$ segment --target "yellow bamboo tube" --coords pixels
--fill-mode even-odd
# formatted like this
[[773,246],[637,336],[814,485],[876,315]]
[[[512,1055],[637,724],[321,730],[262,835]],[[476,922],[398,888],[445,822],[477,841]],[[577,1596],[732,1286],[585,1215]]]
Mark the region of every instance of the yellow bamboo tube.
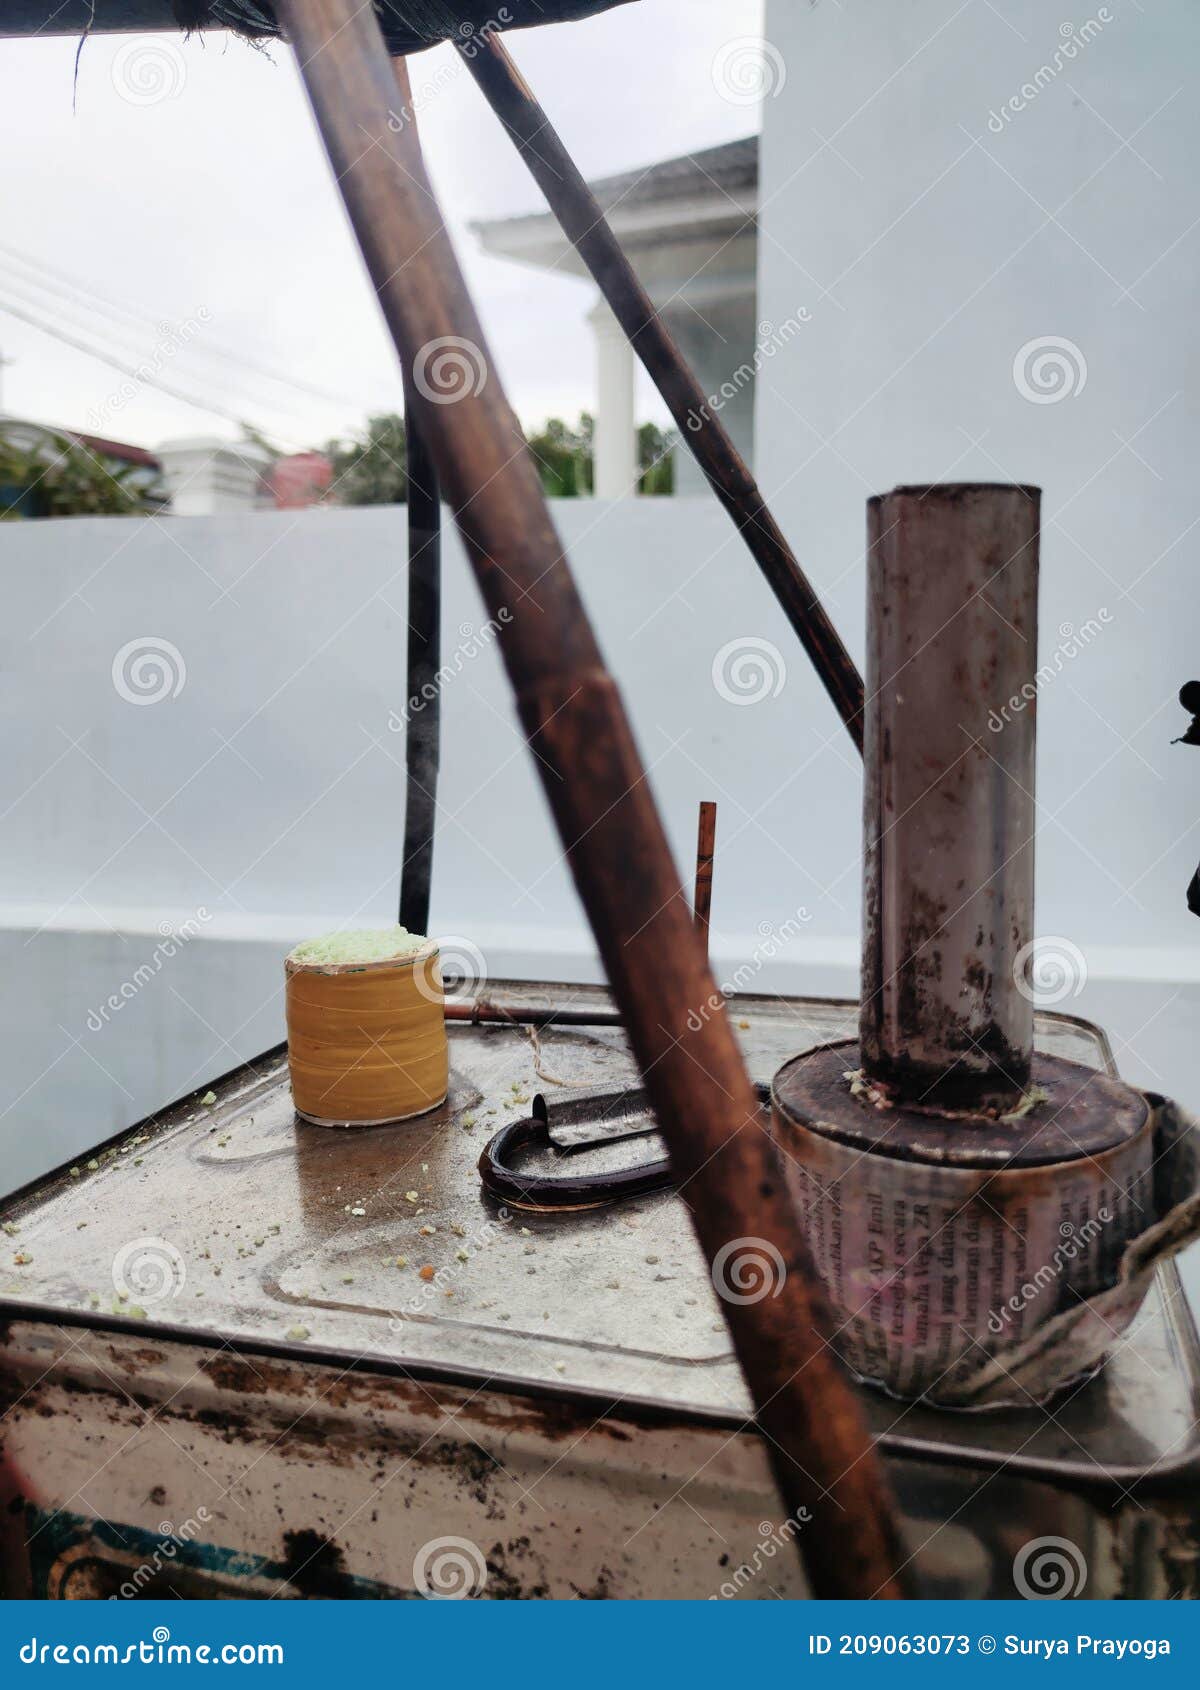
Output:
[[321,1126],[369,1126],[404,1120],[433,1109],[446,1099],[448,1084],[448,1052],[437,945],[395,928],[391,934],[344,934],[300,946],[285,959],[288,1054],[294,1105],[300,1116]]

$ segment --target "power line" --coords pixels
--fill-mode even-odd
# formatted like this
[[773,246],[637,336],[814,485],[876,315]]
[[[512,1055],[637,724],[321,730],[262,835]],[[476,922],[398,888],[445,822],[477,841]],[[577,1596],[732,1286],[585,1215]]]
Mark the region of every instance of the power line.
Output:
[[[84,283],[65,272],[0,241],[0,252],[34,272],[34,279],[39,286],[50,286],[60,293],[65,291],[80,296],[94,311],[120,314],[141,326],[151,325],[157,335],[162,332],[163,317],[151,313],[144,307],[135,307],[113,298],[91,284]],[[361,401],[280,372],[206,336],[194,349],[199,352],[254,372],[278,384],[319,399],[365,412],[369,409]]]
[[[74,334],[41,320],[32,313],[0,295],[0,308],[51,337],[115,369],[141,384],[152,387],[183,403],[231,422],[242,428],[252,425],[244,412],[239,414],[188,393],[146,372],[145,367],[132,365],[84,341]],[[306,445],[275,430],[270,430],[279,440],[304,450]]]

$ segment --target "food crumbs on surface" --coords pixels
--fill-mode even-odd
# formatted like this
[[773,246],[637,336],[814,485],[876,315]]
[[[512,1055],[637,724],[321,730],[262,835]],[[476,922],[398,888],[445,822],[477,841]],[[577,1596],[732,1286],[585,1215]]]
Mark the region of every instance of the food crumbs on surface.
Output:
[[10,1236],[16,1235],[19,1229],[15,1223],[10,1221],[3,1223],[3,1231]]
[[300,1342],[309,1338],[310,1332],[308,1328],[299,1324],[288,1329],[285,1335],[287,1340],[295,1342]]
[[343,1275],[341,1282],[342,1284],[347,1285],[354,1283],[354,1275]]
[[519,1236],[528,1237],[534,1236],[529,1228],[522,1226],[519,1230]]
[[468,1252],[460,1249],[456,1253],[456,1260],[462,1263],[467,1263],[470,1259]]
[[132,1318],[144,1320],[148,1318],[146,1309],[139,1305],[131,1305],[126,1312],[130,1318]]
[[274,1235],[278,1235],[281,1230],[280,1224],[276,1223],[272,1223],[268,1228],[268,1232]]
[[660,1259],[658,1255],[654,1254],[647,1254],[644,1259],[647,1264],[652,1265],[657,1265]]
[[81,1169],[77,1166],[72,1166],[68,1171],[70,1178],[75,1179],[79,1178],[81,1174]]
[[419,1200],[419,1192],[415,1190],[409,1190],[404,1193],[405,1200],[410,1203],[417,1203]]
[[456,1236],[461,1238],[466,1236],[466,1229],[458,1223],[452,1223],[449,1230]]
[[751,1023],[745,1019],[740,1019],[738,1022],[738,1027],[742,1030],[749,1030]]
[[261,1248],[265,1243],[265,1237],[259,1237],[254,1240],[254,1244],[256,1248]]
[[20,1266],[28,1265],[32,1263],[33,1257],[29,1254],[23,1251],[18,1251],[14,1256],[13,1260],[15,1265]]
[[422,1236],[432,1236],[436,1234],[436,1227],[426,1223],[419,1228],[419,1234]]
[[218,1100],[215,1091],[210,1090],[203,1095],[200,1101],[203,1106],[211,1106]]
[[435,1270],[431,1264],[425,1264],[418,1270],[418,1277],[426,1282],[432,1281],[435,1275]]
[[82,1230],[86,1228],[88,1223],[85,1221],[81,1221],[77,1223],[76,1230]]
[[138,1157],[134,1159],[133,1166],[139,1166],[143,1165],[145,1159],[142,1157]]
[[352,1216],[357,1216],[361,1217],[366,1215],[366,1209],[362,1206],[353,1206],[349,1211]]
[[559,1362],[554,1364],[556,1371],[561,1374],[565,1372],[566,1364],[563,1362]]
[[88,1171],[97,1171],[99,1167],[99,1161],[93,1157],[85,1165]]
[[616,1290],[620,1290],[620,1284],[619,1280],[614,1279],[607,1282],[606,1288]]
[[397,1255],[394,1260],[395,1267],[402,1270],[408,1266],[408,1261],[406,1257],[402,1255]]
[[467,1113],[462,1118],[460,1124],[464,1129],[472,1129],[476,1124],[476,1116],[472,1113]]
[[89,1306],[94,1309],[99,1309],[101,1299],[98,1294],[93,1292],[89,1296]]

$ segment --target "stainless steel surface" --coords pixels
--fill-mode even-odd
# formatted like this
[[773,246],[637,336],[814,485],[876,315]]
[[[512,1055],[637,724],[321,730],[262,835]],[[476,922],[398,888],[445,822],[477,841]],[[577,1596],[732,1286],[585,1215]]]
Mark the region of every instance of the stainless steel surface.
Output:
[[[540,1031],[540,1060],[520,1027],[451,1027],[451,1094],[446,1108],[400,1127],[335,1133],[295,1121],[281,1051],[216,1083],[211,1107],[195,1097],[8,1202],[0,1284],[0,1400],[8,1483],[27,1503],[31,1544],[54,1544],[54,1577],[111,1580],[129,1550],[103,1538],[105,1519],[136,1535],[209,1506],[198,1580],[298,1594],[318,1571],[351,1595],[411,1588],[411,1557],[427,1539],[458,1532],[480,1545],[492,1569],[488,1594],[716,1595],[730,1568],[755,1566],[739,1595],[802,1594],[791,1551],[766,1556],[759,1528],[782,1518],[712,1286],[679,1197],[669,1191],[595,1214],[503,1218],[481,1198],[474,1164],[485,1137],[541,1090],[552,1095],[638,1083],[621,1031],[611,1027]],[[925,1589],[1011,1595],[1011,1556],[1029,1536],[1057,1532],[1091,1544],[1092,1593],[1181,1594],[1185,1563],[1194,1566],[1200,1372],[1191,1318],[1171,1268],[1101,1376],[1049,1411],[957,1416],[867,1396],[904,1507]],[[795,1050],[854,1033],[853,1003],[741,997],[730,1005],[755,1080],[766,1081]],[[136,1248],[179,1254],[183,1283],[157,1301],[118,1298],[113,1275],[135,1273]],[[1110,1067],[1102,1035],[1069,1017],[1038,1016],[1039,1044],[1076,1061]],[[600,989],[535,984],[490,988],[508,1009],[546,1000],[609,1009]],[[643,1160],[645,1138],[608,1144],[588,1159]],[[331,1543],[302,1571],[300,1545]]]

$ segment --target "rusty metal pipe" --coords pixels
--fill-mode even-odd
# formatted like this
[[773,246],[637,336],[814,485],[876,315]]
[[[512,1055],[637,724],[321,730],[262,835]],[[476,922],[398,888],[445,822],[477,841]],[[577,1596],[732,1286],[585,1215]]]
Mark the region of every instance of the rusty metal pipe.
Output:
[[1017,960],[1033,937],[1035,695],[1040,492],[1015,485],[950,484],[901,488],[870,500],[864,820],[864,924],[860,1034],[864,1069],[899,1100],[973,1110],[1011,1107],[1029,1085],[1033,1042],[1033,994],[1018,989]]
[[443,404],[425,397],[420,419],[484,596],[503,627],[499,643],[549,801],[696,1230],[709,1262],[752,1239],[779,1265],[778,1282],[765,1300],[729,1299],[724,1308],[787,1506],[820,1524],[801,1539],[812,1589],[825,1596],[903,1596],[906,1556],[890,1496],[860,1408],[825,1339],[827,1316],[779,1164],[692,920],[619,695],[607,672],[542,496],[534,466],[494,368],[417,148],[396,115],[394,75],[374,11],[351,0],[279,0],[278,13],[294,48],[335,176],[402,362],[437,383],[437,354],[453,350],[467,379]]

